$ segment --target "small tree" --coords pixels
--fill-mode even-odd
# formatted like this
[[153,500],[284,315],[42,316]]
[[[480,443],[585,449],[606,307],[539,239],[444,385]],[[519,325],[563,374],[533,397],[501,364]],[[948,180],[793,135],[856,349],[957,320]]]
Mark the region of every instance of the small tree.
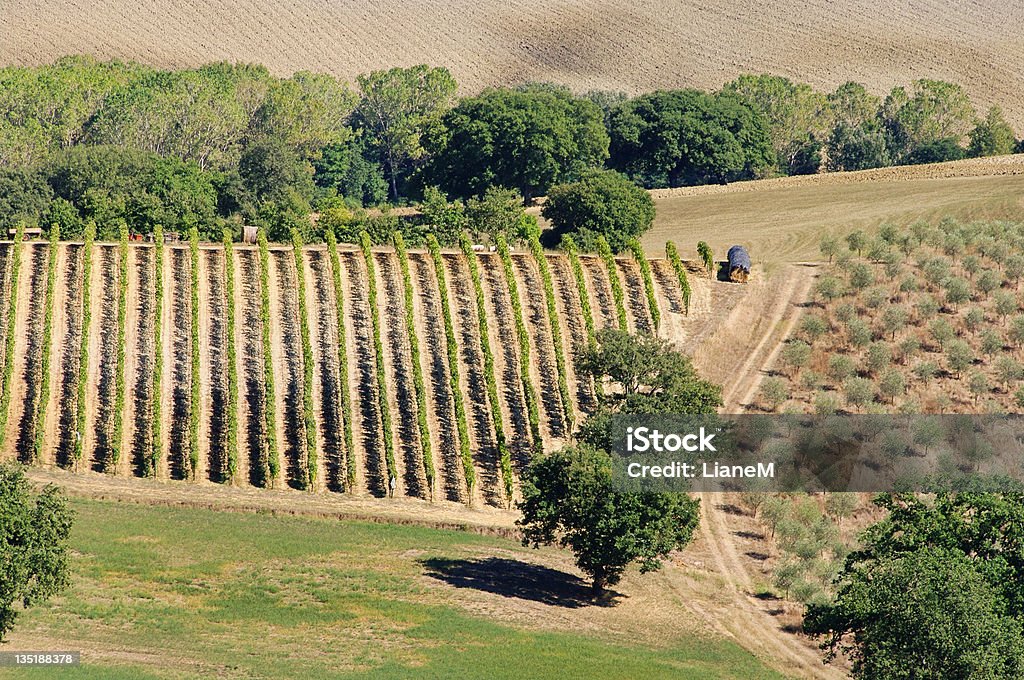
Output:
[[906,327],[909,315],[904,307],[894,305],[886,308],[882,315],[882,324],[885,331],[890,334],[891,339],[895,341],[895,335]]
[[690,542],[699,519],[699,502],[682,493],[627,493],[618,491],[612,481],[611,460],[608,454],[588,446],[579,446],[536,458],[530,465],[523,479],[523,500],[517,505],[524,516],[516,523],[523,531],[523,544],[536,547],[556,543],[574,552],[577,566],[592,579],[595,595],[601,595],[606,587],[617,584],[628,564],[639,562],[641,574],[658,569],[670,552],[681,549]]
[[784,364],[793,370],[794,375],[801,368],[806,365],[810,358],[811,354],[811,347],[805,342],[801,340],[792,340],[783,347],[781,354],[781,358]]
[[789,398],[789,390],[785,382],[777,378],[768,378],[762,384],[760,392],[763,400],[769,411],[776,411],[780,405]]
[[977,289],[986,296],[998,288],[1002,282],[1002,277],[996,270],[987,269],[979,274],[976,281]]
[[809,343],[812,343],[828,331],[828,323],[821,316],[810,314],[803,317],[801,321],[800,328],[806,337]]
[[839,245],[838,241],[834,235],[828,234],[821,238],[819,249],[822,255],[827,257],[830,264],[832,263],[834,257],[839,250]]
[[1019,307],[1015,296],[1012,292],[1006,291],[1000,291],[995,294],[995,311],[1004,322],[1006,317],[1018,311]]
[[980,346],[981,352],[987,357],[991,357],[1002,350],[1003,346],[1003,340],[999,333],[993,329],[988,329],[982,333]]
[[906,390],[906,381],[902,373],[898,370],[894,368],[890,368],[882,373],[879,382],[879,391],[882,396],[890,400],[893,405],[897,396],[903,395]]
[[875,386],[871,381],[863,378],[851,377],[844,382],[844,391],[847,402],[854,406],[863,406],[869,403],[874,399],[875,391]]
[[998,358],[995,364],[996,374],[1000,383],[1008,390],[1010,385],[1019,381],[1024,377],[1024,367],[1017,361],[1011,357],[1007,356]]
[[858,252],[857,253],[859,257],[862,251],[867,245],[868,240],[866,235],[863,230],[858,229],[848,234],[845,238],[846,241],[850,250]]
[[964,314],[964,323],[965,327],[969,332],[974,333],[984,324],[985,318],[984,312],[979,307],[973,307]]
[[978,372],[974,372],[970,377],[968,386],[970,391],[974,398],[974,402],[977,403],[977,401],[980,396],[989,392],[990,388],[987,377],[982,373]]
[[962,372],[973,363],[975,357],[969,345],[965,342],[961,340],[951,340],[946,348],[946,358],[949,369],[958,379]]
[[550,220],[559,234],[571,234],[582,249],[592,249],[592,241],[598,235],[604,236],[615,253],[625,248],[630,239],[642,236],[652,226],[655,215],[655,207],[650,194],[616,171],[589,171],[578,182],[552,187],[542,211],[543,216]]
[[867,350],[865,365],[868,371],[872,374],[877,374],[890,365],[892,358],[892,352],[889,344],[884,342],[879,341],[870,344]]
[[923,383],[927,383],[933,379],[937,375],[939,368],[934,361],[919,361],[914,367],[913,370],[914,375]]
[[70,583],[68,540],[73,520],[73,513],[62,493],[55,486],[48,486],[37,494],[33,492],[21,466],[16,464],[0,465],[0,581],[0,641],[11,630],[20,611],[39,604],[65,589]]
[[954,309],[970,299],[970,285],[967,280],[957,277],[951,277],[945,281],[945,300]]
[[827,369],[828,376],[836,382],[841,382],[852,376],[855,371],[855,365],[853,361],[849,356],[843,355],[834,355],[829,358]]

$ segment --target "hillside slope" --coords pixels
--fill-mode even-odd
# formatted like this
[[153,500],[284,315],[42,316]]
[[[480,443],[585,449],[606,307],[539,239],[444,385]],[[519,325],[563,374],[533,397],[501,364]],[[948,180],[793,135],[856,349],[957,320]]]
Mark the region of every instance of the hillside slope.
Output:
[[364,3],[353,0],[298,0],[294,1],[217,0],[201,3],[179,0],[104,1],[67,4],[56,0],[7,0],[0,19],[0,64],[46,63],[66,54],[85,53],[105,58],[135,59],[164,67],[194,65],[215,60],[260,61],[279,74],[304,69],[329,72],[351,80],[358,72],[423,62],[449,66],[466,90],[529,80],[552,80],[582,89],[601,88],[635,91],[682,86],[715,87],[743,72],[775,72],[830,89],[851,78],[878,92],[921,77],[946,79],[965,84],[978,106],[1000,103],[1018,128],[1024,124],[1024,50],[1020,49],[1019,28],[1024,22],[1024,5],[1003,0],[968,0],[952,3],[935,0],[847,0],[839,6],[829,0],[783,0],[768,4],[746,0],[709,0],[700,3],[663,0],[641,3],[556,0],[541,6],[521,0],[474,0]]

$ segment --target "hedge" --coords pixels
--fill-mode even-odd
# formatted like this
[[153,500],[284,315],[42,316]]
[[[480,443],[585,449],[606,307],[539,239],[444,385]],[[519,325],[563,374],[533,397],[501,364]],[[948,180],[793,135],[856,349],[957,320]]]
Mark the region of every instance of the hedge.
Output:
[[237,473],[238,459],[238,414],[237,393],[238,387],[235,336],[236,319],[235,314],[235,270],[233,254],[233,233],[229,228],[223,231],[226,325],[225,345],[227,360],[227,429],[225,437],[225,444],[227,451],[227,468],[225,481],[229,483],[233,481]]
[[91,275],[93,264],[93,251],[96,234],[96,224],[91,222],[86,225],[84,232],[83,259],[83,272],[82,299],[83,303],[77,384],[76,397],[76,435],[74,455],[76,466],[83,456],[86,413],[86,391],[88,374],[89,354],[89,336],[92,316],[91,311]]
[[298,302],[298,310],[303,368],[303,426],[306,448],[306,477],[300,481],[303,488],[314,489],[316,484],[318,460],[317,449],[317,427],[313,402],[314,358],[310,339],[308,310],[305,292],[305,275],[302,238],[297,229],[293,228],[291,233],[293,254],[296,272],[296,295]]
[[[265,231],[260,229],[258,233],[258,243],[260,258],[261,322],[261,335],[264,364],[264,444],[266,472],[269,473],[269,480],[271,487],[279,474],[279,463],[277,451],[275,389],[274,378],[274,370],[270,334],[269,261],[269,251]],[[263,475],[263,479],[267,480],[267,475]]]
[[51,226],[50,233],[46,285],[44,303],[45,309],[42,336],[41,358],[39,378],[40,389],[35,401],[34,416],[35,422],[34,427],[33,460],[37,461],[41,456],[44,443],[46,415],[52,380],[50,374],[52,339],[53,304],[60,236],[59,224],[55,223]]
[[341,271],[336,238],[333,232],[328,230],[326,236],[331,264],[333,284],[336,306],[337,339],[339,374],[339,387],[344,435],[344,451],[348,489],[353,490],[356,479],[356,467],[354,455],[354,441],[352,423],[353,416],[349,383],[344,304],[344,298],[341,275]]
[[679,282],[683,299],[685,314],[688,315],[692,292],[685,268],[680,259],[676,245],[672,241],[666,242],[666,253],[672,267],[675,272]]
[[417,407],[417,422],[420,439],[424,470],[431,500],[433,499],[435,480],[433,453],[427,418],[427,398],[414,313],[413,290],[408,257],[403,238],[399,232],[395,232],[393,238],[395,248],[400,264],[403,279],[406,329],[409,340],[414,389]]
[[394,453],[394,444],[390,409],[387,392],[387,381],[384,366],[384,354],[377,301],[378,294],[375,275],[375,264],[372,251],[372,243],[368,233],[364,230],[360,235],[361,246],[366,264],[368,283],[368,304],[371,321],[375,358],[379,412],[383,433],[385,457],[389,477],[387,481],[389,493],[391,479],[397,479],[397,470]]
[[596,240],[599,255],[602,259],[607,270],[616,310],[616,315],[620,331],[628,330],[628,323],[623,291],[615,258],[605,238],[600,234]]
[[484,373],[487,397],[495,434],[496,446],[498,450],[504,488],[507,502],[511,502],[513,491],[513,482],[511,456],[505,436],[496,380],[493,351],[490,343],[485,301],[477,255],[468,234],[462,232],[459,239],[462,250],[467,260],[475,293],[480,341],[484,360]]
[[468,503],[472,502],[473,492],[475,485],[475,473],[470,448],[467,419],[463,395],[459,382],[459,356],[448,291],[443,259],[438,241],[433,234],[427,234],[427,244],[433,260],[438,286],[445,329],[449,371],[450,390],[453,397],[460,455],[468,491]]
[[520,379],[526,403],[532,450],[538,455],[543,454],[543,442],[540,430],[540,417],[537,397],[530,376],[529,368],[532,364],[529,334],[527,328],[519,290],[507,241],[504,235],[498,234],[496,238],[497,251],[501,259],[512,306],[519,351],[519,359]]
[[6,426],[9,415],[11,396],[11,387],[14,365],[14,350],[16,335],[17,308],[19,275],[21,264],[21,255],[25,226],[23,222],[19,222],[16,229],[15,239],[12,245],[12,259],[6,330],[4,361],[0,401],[0,449],[2,449],[6,438]]
[[190,274],[191,284],[190,290],[191,300],[191,372],[189,426],[189,463],[191,477],[195,479],[198,467],[199,459],[200,390],[200,352],[199,329],[199,264],[198,231],[194,226],[189,232],[189,241],[191,270]]
[[153,337],[154,356],[153,363],[153,378],[151,400],[151,449],[145,470],[146,476],[156,476],[162,453],[162,392],[163,370],[163,313],[164,285],[163,276],[164,242],[162,226],[157,225],[154,230],[154,304]]
[[575,415],[567,380],[566,360],[552,277],[548,263],[538,236],[534,234],[530,240],[530,247],[539,269],[541,276],[547,312],[554,348],[556,364],[558,388],[562,404],[567,431],[571,433],[574,425]]
[[654,331],[657,332],[660,325],[660,321],[661,317],[657,297],[654,286],[650,264],[640,243],[637,239],[631,239],[628,244],[633,256],[640,268],[643,280],[646,297]]
[[126,348],[126,327],[128,268],[128,224],[122,223],[120,228],[118,268],[117,327],[117,356],[115,380],[115,396],[113,410],[113,418],[109,459],[105,464],[105,471],[115,472],[121,456],[123,433],[123,415],[126,389],[125,372]]

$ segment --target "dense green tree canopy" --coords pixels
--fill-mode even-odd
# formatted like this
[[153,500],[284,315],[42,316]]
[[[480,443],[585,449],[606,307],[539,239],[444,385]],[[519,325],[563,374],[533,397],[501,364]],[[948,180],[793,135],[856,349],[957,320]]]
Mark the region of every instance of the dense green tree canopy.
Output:
[[833,654],[843,650],[855,661],[855,678],[1017,678],[1024,669],[1024,639],[1020,628],[1024,609],[1024,499],[1017,495],[960,493],[940,495],[932,501],[908,495],[882,496],[875,502],[890,512],[887,517],[864,532],[861,549],[851,553],[839,578],[838,595],[833,603],[809,606],[804,627],[810,634],[825,637],[824,646]]
[[710,94],[695,90],[658,91],[632,99],[612,112],[609,124],[611,151],[610,165],[646,187],[671,187],[692,184],[720,183],[755,177],[773,165],[774,157],[766,121],[743,97],[732,93]]
[[68,540],[74,515],[63,496],[56,487],[50,486],[38,494],[34,493],[20,465],[0,465],[0,571],[0,643],[13,626],[20,611],[38,604],[65,589],[70,581]]
[[1014,153],[1016,145],[1015,133],[1003,116],[1001,109],[997,106],[993,106],[988,111],[985,118],[979,122],[971,132],[969,150],[970,155],[977,157],[1009,154]]
[[430,183],[436,184],[452,195],[464,198],[481,194],[490,186],[517,189],[527,202],[544,193],[554,184],[576,180],[588,169],[601,167],[608,156],[608,137],[603,124],[601,110],[590,100],[575,97],[568,91],[557,87],[533,85],[515,89],[490,89],[477,96],[464,99],[444,117],[443,125],[431,144],[436,156],[426,174]]
[[655,205],[649,193],[618,172],[612,171],[590,171],[577,182],[552,187],[542,211],[543,216],[550,220],[559,234],[571,234],[579,245],[587,250],[594,250],[593,239],[598,235],[604,235],[613,251],[618,252],[625,248],[628,241],[645,233],[652,226],[655,215]]

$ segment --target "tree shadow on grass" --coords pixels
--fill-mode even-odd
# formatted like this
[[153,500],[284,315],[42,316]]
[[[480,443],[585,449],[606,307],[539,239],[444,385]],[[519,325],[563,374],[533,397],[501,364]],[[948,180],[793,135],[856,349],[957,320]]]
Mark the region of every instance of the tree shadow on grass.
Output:
[[480,559],[460,559],[428,558],[419,561],[426,568],[426,575],[459,588],[470,588],[503,596],[568,608],[579,608],[589,606],[614,606],[622,594],[607,589],[602,597],[596,598],[589,583],[572,574],[542,566],[516,560],[491,557]]

